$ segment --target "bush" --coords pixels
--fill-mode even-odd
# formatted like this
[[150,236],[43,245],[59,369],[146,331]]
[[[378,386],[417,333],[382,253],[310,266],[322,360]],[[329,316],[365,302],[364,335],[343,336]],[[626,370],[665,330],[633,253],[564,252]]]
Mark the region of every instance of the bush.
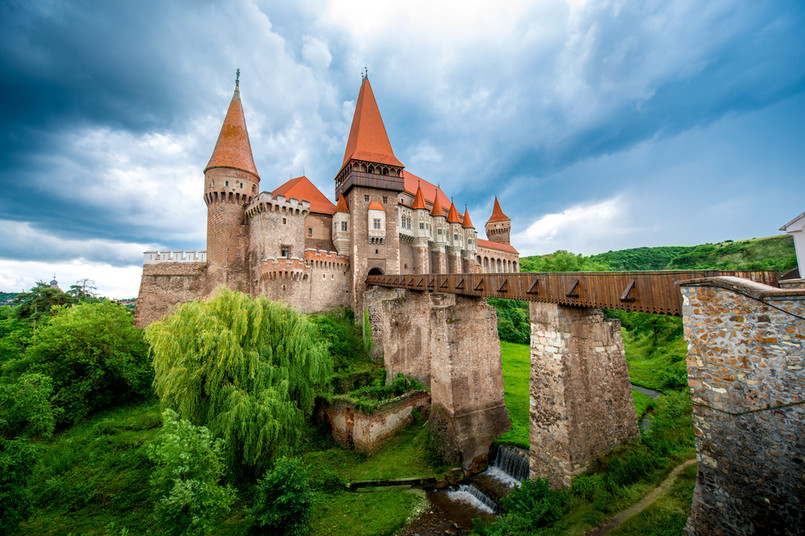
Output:
[[339,312],[317,315],[310,317],[318,332],[318,337],[328,348],[334,363],[334,369],[339,372],[348,370],[358,363],[368,361],[368,357],[361,331],[361,327],[355,324],[352,312],[346,309]]
[[147,449],[148,456],[156,465],[149,482],[158,497],[154,512],[155,519],[163,533],[174,535],[206,535],[215,525],[226,517],[235,499],[235,493],[232,488],[219,484],[224,475],[223,440],[214,439],[207,428],[194,426],[188,420],[180,420],[175,412],[168,409],[163,414],[163,426],[160,435]]
[[526,481],[509,495],[502,499],[502,506],[506,513],[502,516],[510,532],[517,534],[531,534],[540,528],[548,526],[557,521],[564,513],[567,495],[564,491],[551,488],[548,478],[539,478]]
[[153,372],[147,358],[147,348],[140,330],[133,327],[131,314],[125,307],[109,302],[83,304],[67,308],[54,308],[56,315],[37,335],[36,343],[31,346],[32,370],[51,376],[53,383],[55,405],[62,410],[61,421],[75,422],[100,409],[117,404],[128,398],[141,397],[149,393]]
[[273,468],[258,482],[253,504],[247,515],[249,525],[248,534],[255,535],[297,536],[307,534],[308,530],[308,521],[314,509],[314,494],[308,482],[308,471],[301,461],[291,458],[281,457],[276,460]]
[[31,511],[31,499],[30,492],[27,487],[32,475],[37,459],[36,450],[25,439],[10,440],[0,437],[0,535],[16,533],[19,523],[27,519]]
[[0,436],[10,439],[22,436],[30,436],[41,435],[49,438],[54,429],[57,414],[50,402],[50,397],[53,391],[51,378],[40,374],[25,374],[12,384],[0,384]]

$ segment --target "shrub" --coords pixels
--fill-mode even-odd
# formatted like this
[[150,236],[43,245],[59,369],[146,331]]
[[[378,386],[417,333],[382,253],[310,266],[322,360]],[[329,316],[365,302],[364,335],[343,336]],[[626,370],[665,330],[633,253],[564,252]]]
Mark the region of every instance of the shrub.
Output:
[[247,515],[249,525],[248,534],[255,535],[297,536],[307,534],[308,530],[307,523],[313,511],[314,503],[314,494],[308,482],[308,470],[298,459],[281,457],[276,460],[273,468],[258,482],[253,504]]
[[67,308],[54,308],[56,315],[37,335],[36,343],[31,346],[32,370],[46,374],[52,378],[55,395],[53,403],[63,411],[61,419],[68,422],[75,422],[98,410],[118,403],[128,398],[143,396],[149,392],[153,373],[147,358],[147,348],[140,330],[133,327],[131,314],[125,307],[109,302],[83,304]]
[[565,492],[550,487],[549,479],[539,478],[526,481],[509,495],[502,499],[502,505],[506,513],[504,515],[505,522],[511,532],[517,534],[529,534],[540,528],[548,526],[558,520],[564,513],[567,496]]
[[41,435],[47,437],[52,434],[55,424],[57,414],[50,402],[50,397],[53,391],[51,378],[40,374],[25,374],[12,384],[0,384],[0,435],[10,439],[24,435],[29,436]]
[[23,439],[11,440],[0,438],[0,535],[15,533],[19,523],[27,519],[31,511],[31,497],[27,485],[32,476],[37,457],[35,448]]
[[169,409],[163,412],[163,426],[159,436],[147,449],[148,456],[156,465],[150,479],[151,485],[158,497],[154,512],[155,519],[164,533],[174,535],[199,535],[206,534],[227,515],[235,499],[235,493],[232,488],[219,484],[224,475],[223,440],[214,439],[207,428],[195,426],[186,420],[180,420],[175,412]]

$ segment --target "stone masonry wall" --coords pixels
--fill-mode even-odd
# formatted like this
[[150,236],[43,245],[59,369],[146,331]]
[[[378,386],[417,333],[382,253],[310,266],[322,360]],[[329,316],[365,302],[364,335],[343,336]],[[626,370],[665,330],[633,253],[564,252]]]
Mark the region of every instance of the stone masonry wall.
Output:
[[462,464],[466,470],[475,470],[483,466],[492,440],[511,428],[503,397],[503,383],[496,313],[484,300],[450,294],[435,294],[394,289],[373,288],[363,297],[370,313],[375,347],[381,346],[388,378],[392,378],[401,372],[430,387],[432,399],[431,425],[441,439],[439,447],[448,459]]
[[549,478],[553,486],[569,486],[572,477],[583,472],[594,459],[615,447],[638,437],[639,433],[620,331],[620,322],[604,319],[599,309],[560,306],[555,304],[531,302],[530,306],[531,330],[530,433],[530,472],[532,478],[538,476]]
[[134,324],[139,327],[143,327],[155,321],[159,320],[177,304],[200,298],[205,295],[206,279],[206,263],[200,262],[163,262],[152,264],[144,264],[143,273],[135,313]]
[[781,290],[739,279],[725,277],[682,284],[684,326],[688,349],[687,365],[697,449],[698,473],[691,512],[686,529],[687,535],[803,534],[805,525],[805,355],[805,289]]

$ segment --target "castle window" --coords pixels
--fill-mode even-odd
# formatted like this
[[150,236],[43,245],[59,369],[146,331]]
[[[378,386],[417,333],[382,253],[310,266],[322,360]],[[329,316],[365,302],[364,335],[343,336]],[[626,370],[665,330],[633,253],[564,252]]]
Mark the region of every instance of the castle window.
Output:
[[379,254],[379,250],[377,248],[375,251],[375,254]]
[[437,231],[438,236],[439,235],[442,235],[442,230],[440,227]]
[[454,234],[454,241],[458,241],[458,235],[456,234]]
[[290,249],[289,246],[281,246],[281,256],[285,258],[289,257],[290,253]]
[[387,196],[383,196],[383,202],[384,204],[388,204],[388,198]]
[[381,228],[381,220],[378,218],[374,218],[373,221],[373,228],[376,230],[380,230]]
[[346,232],[347,230],[347,225],[348,225],[346,221],[342,221],[341,224],[341,231]]
[[425,225],[424,222],[420,222],[419,227],[420,230],[424,230],[425,229]]
[[225,181],[225,186],[229,186],[229,181]]
[[243,189],[241,188],[243,188],[243,184],[241,181],[239,184],[239,188]]
[[252,185],[252,192],[255,193],[256,193],[256,185]]
[[213,187],[214,187],[214,180],[211,180],[210,186]]
[[285,224],[287,223],[287,221],[285,217],[282,218],[282,223]]
[[369,202],[370,198],[369,194],[364,196],[365,202]]
[[309,236],[312,235],[312,228],[308,228],[308,234]]

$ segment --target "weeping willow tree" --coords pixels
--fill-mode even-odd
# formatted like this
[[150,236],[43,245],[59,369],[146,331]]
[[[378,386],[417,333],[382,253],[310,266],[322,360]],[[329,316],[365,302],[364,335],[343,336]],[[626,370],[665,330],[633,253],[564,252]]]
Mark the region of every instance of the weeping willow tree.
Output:
[[305,413],[311,410],[316,386],[326,381],[333,372],[331,356],[316,338],[314,325],[304,316],[290,308],[263,298],[251,298],[244,294],[221,287],[211,299],[186,303],[164,321],[151,324],[145,332],[151,348],[155,372],[154,388],[164,404],[195,424],[207,426],[214,434],[225,440],[228,459],[233,470],[256,474],[264,469],[273,455],[287,452],[299,438]]

